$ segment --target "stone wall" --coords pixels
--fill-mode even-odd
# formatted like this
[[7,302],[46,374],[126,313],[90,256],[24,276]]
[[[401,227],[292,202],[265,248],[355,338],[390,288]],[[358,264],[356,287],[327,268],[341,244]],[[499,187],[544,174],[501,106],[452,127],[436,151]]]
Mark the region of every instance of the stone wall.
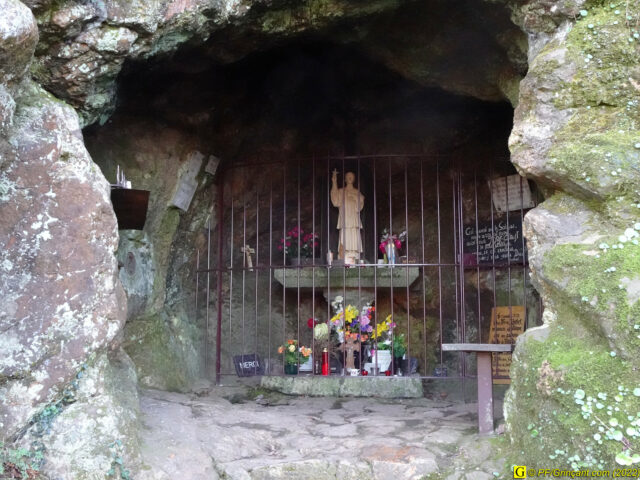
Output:
[[530,37],[530,69],[520,88],[520,98],[510,143],[513,161],[521,172],[544,186],[548,199],[525,218],[533,279],[545,302],[544,326],[530,331],[519,339],[512,369],[513,382],[505,407],[508,435],[519,458],[526,464],[591,469],[638,463],[640,450],[637,427],[640,404],[638,385],[638,281],[640,194],[638,190],[640,73],[637,62],[640,54],[637,25],[640,9],[637,2],[593,2],[562,3],[547,10],[543,2],[530,2],[514,14]]
[[[211,220],[212,229],[215,225],[213,202],[216,190],[212,182],[213,175],[205,172],[210,157],[200,152],[207,151],[202,140],[183,131],[169,128],[153,120],[117,115],[104,127],[87,131],[86,137],[87,147],[105,175],[115,182],[116,167],[122,168],[135,189],[150,190],[149,208],[144,230],[121,230],[117,257],[120,265],[119,276],[128,296],[127,324],[124,331],[124,347],[134,361],[140,383],[148,387],[172,390],[186,390],[196,380],[204,376],[203,317],[196,318],[195,305],[195,274],[197,248],[201,250],[204,263],[206,242],[206,221]],[[175,196],[181,183],[195,182],[196,190],[186,212],[174,205]]]
[[[3,242],[0,254],[0,437],[26,446],[35,460],[42,454],[46,460],[43,469],[56,478],[94,478],[110,469],[112,453],[109,445],[122,439],[125,445],[123,455],[132,466],[139,462],[136,438],[136,381],[129,359],[120,348],[121,330],[125,320],[126,299],[117,275],[115,252],[118,239],[116,220],[109,198],[109,185],[86,151],[77,115],[74,110],[45,91],[25,75],[38,38],[36,23],[29,9],[18,1],[6,0],[0,3],[3,16],[0,22],[0,98],[0,236]],[[87,452],[97,464],[86,464],[79,452]],[[68,434],[70,428],[79,434],[73,442]]]

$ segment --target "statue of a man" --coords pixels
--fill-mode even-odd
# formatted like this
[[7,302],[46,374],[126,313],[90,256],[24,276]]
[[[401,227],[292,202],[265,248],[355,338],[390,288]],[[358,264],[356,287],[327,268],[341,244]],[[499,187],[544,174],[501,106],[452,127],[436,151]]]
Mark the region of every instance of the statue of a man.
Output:
[[344,259],[345,264],[355,264],[360,259],[360,255],[363,250],[361,234],[362,224],[360,217],[360,212],[363,208],[364,204],[364,196],[354,187],[355,175],[351,172],[345,173],[345,184],[344,188],[338,188],[337,183],[337,176],[338,172],[334,169],[332,173],[332,186],[330,194],[331,201],[333,206],[339,208],[339,216],[337,224],[337,228],[339,232],[338,253],[338,258]]

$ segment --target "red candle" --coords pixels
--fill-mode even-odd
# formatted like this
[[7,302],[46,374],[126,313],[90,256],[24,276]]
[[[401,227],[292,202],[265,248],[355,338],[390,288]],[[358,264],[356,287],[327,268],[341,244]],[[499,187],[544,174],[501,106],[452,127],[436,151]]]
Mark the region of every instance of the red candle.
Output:
[[329,375],[329,356],[327,348],[324,348],[322,354],[322,360],[321,367],[322,375],[325,376]]
[[389,370],[388,369],[385,373],[386,376],[390,376],[391,375],[391,371]]
[[362,373],[363,376],[367,376],[368,375],[368,371],[367,370],[363,370]]

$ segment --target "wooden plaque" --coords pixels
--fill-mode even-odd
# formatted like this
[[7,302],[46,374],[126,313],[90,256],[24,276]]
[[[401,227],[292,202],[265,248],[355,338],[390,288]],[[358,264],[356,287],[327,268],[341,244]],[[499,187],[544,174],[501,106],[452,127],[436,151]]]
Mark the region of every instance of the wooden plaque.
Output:
[[[518,335],[524,332],[526,313],[524,306],[500,306],[492,309],[491,321],[489,337],[489,343],[494,343],[507,344],[514,343]],[[492,375],[494,384],[509,384],[510,380],[509,371],[511,363],[512,357],[511,353],[492,353]]]

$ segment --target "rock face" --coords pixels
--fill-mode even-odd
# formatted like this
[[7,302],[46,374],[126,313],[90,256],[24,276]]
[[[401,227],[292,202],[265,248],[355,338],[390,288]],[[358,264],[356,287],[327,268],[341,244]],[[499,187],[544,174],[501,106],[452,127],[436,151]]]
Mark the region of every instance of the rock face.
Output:
[[[484,99],[517,101],[517,84],[526,71],[526,41],[524,35],[509,21],[507,9],[494,4],[465,1],[452,13],[446,1],[432,1],[416,13],[414,4],[406,6],[396,0],[380,0],[356,3],[340,0],[294,4],[282,1],[268,3],[234,0],[215,2],[207,0],[161,0],[150,3],[114,0],[105,3],[47,2],[34,1],[29,4],[36,16],[42,34],[32,72],[36,79],[49,90],[79,110],[82,125],[106,121],[115,108],[116,80],[126,60],[143,60],[174,53],[180,46],[203,44],[209,62],[228,63],[306,34],[321,35],[341,43],[361,43],[364,50],[399,73],[424,85],[442,87],[447,90]],[[464,42],[450,42],[461,28],[465,31]],[[450,62],[450,57],[466,57],[464,63]],[[407,32],[415,39],[406,43]],[[202,68],[195,63],[186,69]],[[468,51],[469,45],[478,50],[472,53]]]
[[[128,297],[128,319],[124,335],[124,347],[134,361],[140,383],[147,387],[170,390],[187,390],[192,382],[204,375],[204,359],[201,331],[205,325],[196,317],[194,304],[195,280],[193,273],[196,261],[196,249],[205,245],[205,224],[208,218],[213,218],[211,199],[215,194],[215,186],[211,185],[212,175],[204,172],[210,157],[200,152],[207,151],[201,139],[180,129],[169,129],[157,122],[118,115],[107,126],[87,132],[86,141],[94,159],[101,169],[114,180],[117,166],[123,169],[135,188],[150,190],[149,210],[143,231],[121,230],[118,259],[121,264],[120,277]],[[196,191],[186,214],[174,204],[178,190],[185,184],[192,184]]]
[[[515,450],[527,452],[527,463],[591,468],[638,463],[640,451],[639,395],[640,201],[638,166],[640,159],[640,80],[637,2],[561,1],[464,1],[453,12],[449,2],[370,1],[272,2],[184,0],[82,2],[38,0],[0,0],[0,239],[0,435],[45,452],[47,471],[56,478],[102,478],[122,457],[133,470],[139,467],[134,366],[121,345],[133,358],[140,381],[147,386],[182,390],[203,373],[201,319],[192,306],[194,250],[205,246],[207,218],[215,224],[212,200],[217,192],[203,166],[218,146],[240,158],[245,139],[279,139],[268,146],[290,153],[309,142],[287,110],[267,109],[274,89],[255,92],[248,80],[234,94],[253,93],[245,119],[213,89],[202,99],[184,83],[178,86],[206,107],[182,112],[183,102],[165,117],[121,121],[118,117],[101,131],[87,131],[88,142],[102,170],[110,175],[120,163],[137,187],[153,190],[151,214],[144,232],[123,232],[120,244],[107,182],[85,149],[81,126],[106,123],[115,109],[118,77],[126,62],[157,62],[183,47],[171,64],[171,75],[205,71],[212,63],[227,64],[283,44],[312,38],[351,48],[421,87],[431,87],[488,101],[518,104],[510,143],[514,164],[543,188],[548,199],[526,217],[533,281],[545,299],[545,325],[521,337],[513,365],[513,384],[505,407],[508,433]],[[365,92],[344,110],[326,111],[328,119],[338,112],[346,136],[361,117],[368,122],[352,145],[371,144],[394,118],[378,106],[379,95]],[[447,124],[439,113],[423,125],[439,125],[458,146],[465,143],[455,121]],[[190,208],[179,209],[173,196],[183,180],[196,188]],[[417,136],[418,150],[436,148]],[[163,109],[154,104],[142,114],[148,117]],[[290,125],[273,124],[272,118],[281,114]],[[269,79],[273,86],[282,82],[282,70]],[[129,80],[140,70],[140,63],[129,69]],[[311,121],[304,127],[314,134],[318,127]],[[128,310],[121,280],[130,297]],[[393,141],[410,143],[398,134]],[[170,130],[164,122],[182,125]]]
[[[45,456],[44,470],[57,478],[99,478],[95,466],[83,462],[77,450],[86,448],[108,468],[111,462],[109,443],[123,437],[126,453],[120,453],[135,462],[136,390],[127,355],[118,351],[118,335],[125,321],[126,299],[117,276],[117,266],[114,254],[118,239],[116,221],[110,202],[108,183],[92,161],[85,147],[76,112],[24,76],[38,39],[36,23],[29,9],[17,1],[5,0],[0,4],[3,14],[0,24],[0,186],[0,306],[0,437],[16,441]],[[67,432],[73,428],[78,437],[72,442]]]
[[556,466],[593,469],[615,464],[628,465],[640,461],[637,413],[640,409],[639,374],[639,266],[640,192],[637,187],[640,156],[640,71],[637,63],[640,53],[636,23],[640,14],[637,4],[625,9],[625,4],[592,2],[566,11],[555,9],[553,16],[541,15],[534,21],[533,12],[545,12],[544,2],[529,2],[516,16],[530,35],[530,70],[522,83],[511,141],[512,159],[522,172],[546,188],[548,200],[528,215],[525,222],[534,281],[545,302],[545,326],[526,333],[519,339],[512,370],[513,383],[505,407],[509,436],[516,450],[526,452],[522,460],[529,464],[542,464],[552,459]]

